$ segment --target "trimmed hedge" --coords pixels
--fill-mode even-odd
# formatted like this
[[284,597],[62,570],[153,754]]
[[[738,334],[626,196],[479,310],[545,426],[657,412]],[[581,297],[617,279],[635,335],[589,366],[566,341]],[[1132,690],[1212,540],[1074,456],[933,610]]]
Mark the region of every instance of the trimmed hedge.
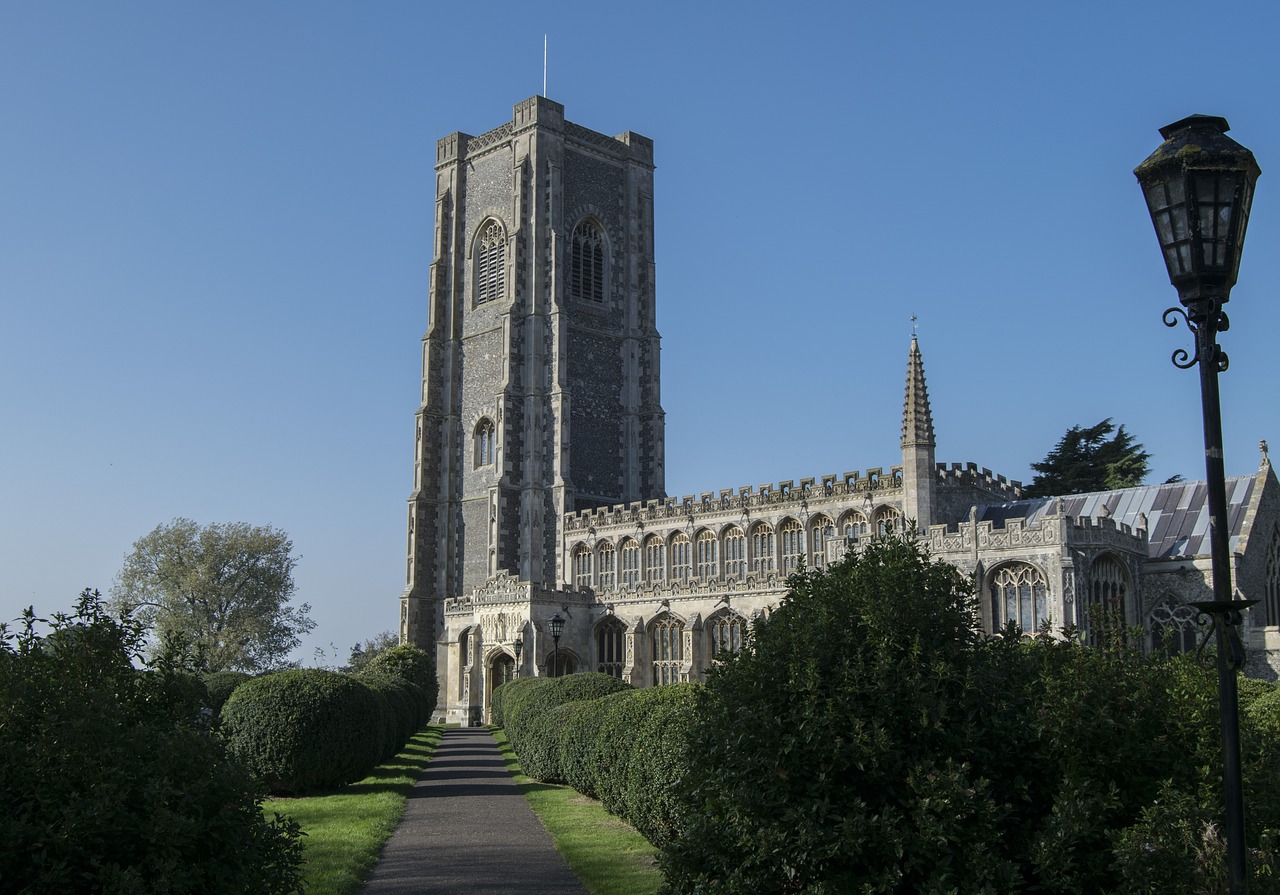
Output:
[[631,687],[618,679],[604,673],[586,672],[555,678],[542,678],[547,684],[518,691],[519,698],[507,702],[505,713],[505,729],[520,758],[522,769],[531,777],[548,782],[563,782],[560,766],[559,751],[560,731],[564,718],[563,713],[556,715],[552,710],[567,703],[598,698]]
[[565,782],[586,795],[598,797],[609,811],[629,822],[659,848],[678,837],[685,826],[675,793],[681,780],[698,685],[682,684],[637,690],[606,674],[586,673],[557,678],[535,678],[516,680],[495,691],[495,718],[501,718],[525,774],[544,782]]
[[386,674],[360,674],[358,680],[370,688],[381,701],[387,712],[384,727],[382,758],[393,757],[415,732],[422,727],[425,720],[421,713],[425,695],[420,688],[401,678]]
[[244,672],[234,671],[219,671],[200,676],[208,693],[207,705],[211,713],[211,720],[216,723],[220,715],[222,708],[236,687],[248,680],[252,679],[252,675]]
[[430,653],[412,644],[403,644],[382,651],[367,662],[362,669],[361,674],[388,674],[405,680],[421,689],[419,727],[427,721],[436,709],[439,693],[435,661]]
[[293,794],[345,784],[363,777],[382,756],[385,717],[373,692],[357,678],[318,669],[304,669],[279,672],[248,681],[236,688],[222,709],[222,734],[230,750],[272,793]]

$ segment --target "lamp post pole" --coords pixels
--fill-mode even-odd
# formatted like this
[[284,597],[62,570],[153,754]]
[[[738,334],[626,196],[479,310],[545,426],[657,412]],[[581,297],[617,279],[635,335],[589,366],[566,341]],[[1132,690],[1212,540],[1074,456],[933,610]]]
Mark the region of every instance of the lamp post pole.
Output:
[[515,655],[515,664],[513,678],[519,678],[520,674],[521,659],[523,647],[523,642],[522,638],[518,637],[513,642],[513,647]]
[[1233,600],[1218,375],[1228,368],[1228,358],[1217,343],[1217,334],[1230,328],[1224,308],[1236,279],[1255,185],[1260,170],[1251,152],[1225,135],[1229,127],[1224,118],[1196,114],[1160,129],[1164,142],[1134,172],[1144,192],[1172,284],[1177,288],[1182,308],[1166,309],[1163,318],[1167,326],[1176,326],[1180,317],[1196,336],[1194,356],[1181,348],[1173,353],[1173,364],[1183,370],[1199,364],[1205,452],[1213,599],[1191,604],[1213,621],[1216,643],[1229,883],[1230,895],[1244,895],[1246,883],[1243,798],[1239,746],[1237,673],[1244,663],[1244,652],[1238,628],[1244,611],[1257,600]]

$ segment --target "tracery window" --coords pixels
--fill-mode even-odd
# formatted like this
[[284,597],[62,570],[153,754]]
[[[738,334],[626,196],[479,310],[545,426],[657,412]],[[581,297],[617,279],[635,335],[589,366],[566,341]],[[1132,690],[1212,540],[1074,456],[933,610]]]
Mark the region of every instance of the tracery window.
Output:
[[632,588],[636,587],[640,580],[640,548],[637,542],[629,538],[624,540],[619,549],[621,555],[620,560],[621,586]]
[[681,666],[684,660],[683,635],[684,624],[670,615],[663,615],[654,620],[650,626],[651,652],[653,659],[653,684],[658,685],[679,682]]
[[572,560],[573,570],[573,580],[578,589],[589,589],[592,585],[593,554],[586,545],[580,545],[575,549]]
[[1267,613],[1267,624],[1272,625],[1280,625],[1280,527],[1277,527],[1273,533],[1265,564],[1265,575],[1263,585],[1264,603]]
[[761,574],[775,571],[775,540],[773,528],[766,523],[759,523],[752,528],[751,551],[751,569],[753,573]]
[[805,553],[804,536],[804,529],[800,522],[794,519],[788,519],[779,527],[779,536],[781,543],[782,569],[783,575],[790,575],[798,571]]
[[737,526],[732,526],[724,533],[724,570],[726,578],[741,578],[745,571],[745,536],[741,528]]
[[574,229],[571,241],[571,269],[570,284],[572,297],[576,299],[603,302],[605,265],[604,234],[592,220],[583,220]]
[[697,568],[697,576],[705,580],[715,578],[718,574],[718,541],[714,533],[705,529],[698,533],[696,542]]
[[478,468],[493,464],[495,455],[495,428],[493,422],[487,418],[483,418],[477,423],[474,434],[474,466]]
[[609,616],[596,627],[596,649],[597,671],[622,679],[625,660],[625,642],[626,626],[614,616]]
[[644,575],[646,580],[652,583],[661,582],[664,578],[664,546],[661,538],[652,534],[645,542],[645,560]]
[[738,614],[729,610],[722,610],[708,618],[705,629],[710,654],[713,659],[722,658],[729,654],[738,652],[742,645],[744,626],[744,619]]
[[823,515],[818,515],[811,520],[810,527],[810,540],[812,547],[812,564],[814,568],[826,568],[826,560],[827,540],[835,536],[835,530],[831,519]]
[[869,531],[867,518],[861,513],[852,511],[841,517],[840,532],[846,541],[855,541],[867,536]]
[[502,225],[496,220],[490,220],[483,228],[478,238],[474,252],[475,262],[475,302],[480,303],[503,298],[505,294],[505,260],[506,238]]
[[671,544],[670,572],[672,581],[686,581],[691,573],[691,543],[688,536],[683,533],[678,533],[672,537]]
[[994,630],[998,631],[1009,623],[1013,623],[1025,634],[1034,634],[1049,618],[1047,604],[1048,588],[1043,572],[1026,563],[1011,563],[1001,567],[992,578],[990,586],[991,614]]
[[876,537],[885,537],[901,530],[902,526],[901,515],[896,509],[886,506],[878,509],[874,517]]
[[616,552],[612,543],[605,541],[598,546],[597,565],[597,574],[600,591],[610,590],[616,588]]
[[1091,569],[1086,602],[1084,624],[1087,642],[1093,645],[1102,645],[1113,635],[1122,640],[1126,623],[1126,600],[1129,577],[1119,562],[1113,556],[1103,555],[1094,561]]
[[1149,621],[1150,643],[1151,650],[1169,656],[1190,652],[1196,649],[1201,627],[1197,622],[1198,612],[1193,607],[1178,603],[1172,596],[1168,596],[1152,610]]

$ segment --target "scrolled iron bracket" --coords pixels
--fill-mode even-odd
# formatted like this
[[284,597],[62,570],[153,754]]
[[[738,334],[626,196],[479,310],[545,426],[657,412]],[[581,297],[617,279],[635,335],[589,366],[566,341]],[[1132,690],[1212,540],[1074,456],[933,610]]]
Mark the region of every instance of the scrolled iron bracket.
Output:
[[1238,671],[1244,667],[1246,659],[1244,645],[1238,628],[1243,622],[1242,611],[1256,604],[1258,600],[1235,600],[1231,601],[1210,601],[1191,603],[1197,612],[1197,624],[1203,624],[1205,620],[1212,620],[1213,626],[1206,633],[1197,650],[1197,658],[1202,658],[1208,639],[1209,633],[1221,631],[1220,643],[1224,652],[1224,656],[1227,667],[1233,671]]
[[1230,324],[1229,317],[1222,308],[1222,303],[1214,299],[1205,299],[1192,307],[1192,314],[1179,307],[1169,307],[1161,317],[1166,327],[1177,327],[1180,319],[1194,335],[1196,346],[1194,354],[1183,348],[1176,349],[1171,355],[1171,362],[1180,369],[1189,369],[1199,363],[1211,364],[1220,374],[1229,368],[1229,357],[1216,340],[1217,333],[1229,330]]

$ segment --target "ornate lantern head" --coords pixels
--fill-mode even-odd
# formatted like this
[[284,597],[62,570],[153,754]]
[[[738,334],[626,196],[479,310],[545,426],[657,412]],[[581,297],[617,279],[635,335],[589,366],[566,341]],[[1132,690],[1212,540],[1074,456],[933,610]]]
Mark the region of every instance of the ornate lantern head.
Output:
[[1211,299],[1218,307],[1227,300],[1236,281],[1255,184],[1261,171],[1250,151],[1225,135],[1230,128],[1224,117],[1193,115],[1160,129],[1164,142],[1134,170],[1145,196],[1172,284],[1177,288],[1181,302],[1196,316],[1204,299]]
[[565,621],[557,612],[549,621],[549,628],[552,638],[557,641],[563,633],[565,625]]

